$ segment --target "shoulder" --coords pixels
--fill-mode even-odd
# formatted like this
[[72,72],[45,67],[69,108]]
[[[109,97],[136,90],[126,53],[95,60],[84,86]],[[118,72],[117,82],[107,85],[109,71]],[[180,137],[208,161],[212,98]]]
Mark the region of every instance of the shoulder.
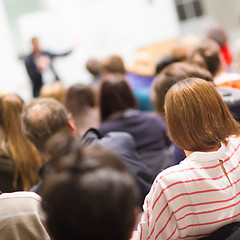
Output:
[[33,192],[24,191],[20,191],[18,192],[8,193],[4,193],[0,195],[0,202],[6,200],[14,200],[18,201],[23,199],[24,200],[28,199],[31,200],[35,201],[40,203],[41,201],[41,197],[37,194]]

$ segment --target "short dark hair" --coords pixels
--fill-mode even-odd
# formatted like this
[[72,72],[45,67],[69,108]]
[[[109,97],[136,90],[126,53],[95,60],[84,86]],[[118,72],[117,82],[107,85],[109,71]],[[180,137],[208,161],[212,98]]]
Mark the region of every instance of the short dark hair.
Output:
[[100,94],[99,99],[100,109],[101,121],[104,121],[114,113],[124,111],[129,108],[136,108],[137,106],[137,101],[133,94],[133,93],[124,75],[118,74],[106,75],[102,80],[102,82],[100,88]]
[[92,58],[90,59],[88,59],[86,63],[86,68],[93,76],[97,77],[101,75],[102,71],[102,65],[100,61],[96,59]]
[[207,81],[212,81],[212,76],[210,72],[209,71],[198,66],[193,65],[185,62],[178,62],[180,63],[175,63],[171,64],[162,70],[162,72],[156,76],[152,84],[151,89],[151,100],[153,104],[155,109],[159,114],[164,116],[164,106],[165,96],[170,88],[176,83],[187,78],[191,77],[195,77],[203,79]]
[[[42,196],[42,204],[47,216],[47,226],[51,235],[56,240],[65,240],[69,239],[74,240],[82,239],[87,240],[109,240],[113,239],[118,240],[127,240],[130,238],[134,222],[134,210],[137,205],[139,194],[135,180],[118,157],[109,152],[99,149],[82,150],[73,140],[70,141],[63,136],[63,141],[65,141],[65,146],[70,150],[67,155],[53,159],[58,164],[55,164],[55,173],[50,174],[45,180]],[[59,162],[65,162],[64,164]]]
[[46,141],[54,134],[63,128],[69,127],[67,112],[65,108],[61,103],[56,100],[48,98],[42,99],[34,99],[28,104],[23,108],[22,115],[22,125],[23,131],[26,136],[38,149],[38,150],[43,151]]
[[169,132],[172,139],[180,148],[190,151],[207,151],[211,150],[215,147],[219,146],[220,143],[226,143],[228,137],[232,135],[240,135],[239,123],[234,119],[224,101],[215,88],[213,84],[204,80],[196,78],[190,78],[185,80],[184,80],[177,83],[169,90],[166,96],[165,105],[166,120]]
[[214,77],[219,70],[220,68],[220,48],[218,44],[214,40],[208,39],[206,39],[202,41],[192,50],[188,59],[191,63],[196,64],[207,69],[209,71],[210,71]]
[[96,106],[96,98],[95,93],[92,87],[90,87],[90,86],[78,83],[79,84],[75,84],[70,87],[67,92],[66,97],[65,105],[67,109],[73,116],[77,116],[82,114],[85,110],[87,108],[92,108]]

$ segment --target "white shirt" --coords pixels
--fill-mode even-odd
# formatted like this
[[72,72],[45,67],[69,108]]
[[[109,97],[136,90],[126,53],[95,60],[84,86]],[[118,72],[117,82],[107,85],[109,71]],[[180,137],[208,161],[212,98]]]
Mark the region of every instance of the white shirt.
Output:
[[[222,144],[219,150],[214,152],[194,152],[178,165],[169,168],[162,172],[157,176],[151,189],[144,202],[144,211],[135,239],[161,239],[165,240],[174,239],[196,239],[209,234],[221,227],[231,222],[240,221],[240,138],[229,138],[226,145]],[[231,182],[229,182],[222,169],[219,160],[223,160],[223,165]]]

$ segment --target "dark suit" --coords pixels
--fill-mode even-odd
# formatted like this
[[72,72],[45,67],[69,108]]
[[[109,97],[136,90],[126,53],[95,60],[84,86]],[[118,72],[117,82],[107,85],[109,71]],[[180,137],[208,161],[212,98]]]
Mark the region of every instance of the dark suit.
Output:
[[[38,97],[40,92],[40,90],[43,85],[42,75],[37,69],[36,63],[35,63],[33,54],[31,54],[25,57],[25,62],[26,68],[32,83],[33,89],[33,95],[34,97]],[[61,54],[54,54],[50,52],[44,51],[43,51],[38,55],[43,56],[47,56],[50,58],[51,62],[50,67],[52,71],[55,76],[55,81],[59,80],[59,79],[54,69],[52,64],[52,60],[56,57],[66,56],[67,55],[71,53],[71,51]]]

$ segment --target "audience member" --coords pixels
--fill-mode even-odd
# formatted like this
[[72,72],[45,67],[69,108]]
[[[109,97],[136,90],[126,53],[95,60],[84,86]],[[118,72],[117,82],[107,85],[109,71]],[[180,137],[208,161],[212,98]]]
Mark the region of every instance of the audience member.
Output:
[[121,56],[117,55],[113,55],[109,56],[102,61],[102,66],[103,74],[112,74],[116,73],[125,74],[125,68],[123,60]]
[[[172,163],[172,155],[170,149],[168,152],[168,139],[166,134],[164,121],[162,120],[160,116],[136,110],[136,100],[124,76],[122,75],[109,75],[103,78],[100,88],[99,101],[100,107],[101,123],[98,129],[102,135],[112,131],[121,131],[130,133],[133,137],[136,143],[136,150],[140,153],[140,158],[152,171],[154,177],[163,169],[171,165]],[[168,157],[164,154],[168,154]],[[146,152],[148,153],[146,157]]]
[[44,156],[44,147],[46,142],[52,135],[56,133],[60,130],[64,128],[70,128],[66,109],[61,103],[54,99],[48,98],[41,99],[34,99],[28,104],[24,108],[22,114],[22,123],[23,131],[26,136],[37,148]]
[[56,82],[49,84],[43,85],[40,91],[40,97],[45,98],[52,98],[64,104],[65,100],[66,91],[61,82],[57,81]]
[[[170,65],[163,70],[160,74],[156,76],[153,83],[151,93],[151,98],[156,111],[164,117],[164,107],[165,97],[167,93],[171,86],[178,82],[190,77],[195,77],[203,79],[207,81],[212,82],[213,81],[212,76],[209,71],[198,66],[187,63],[181,62],[183,63],[175,63]],[[240,121],[240,92],[238,89],[228,88],[216,88],[219,93],[224,101],[227,105],[236,120]],[[185,155],[182,149],[180,149],[175,145],[174,156],[174,164],[177,164],[185,158]]]
[[99,82],[101,78],[102,72],[102,64],[99,60],[92,58],[90,58],[86,63],[86,68],[91,75],[93,76],[92,83],[94,84]]
[[220,48],[220,53],[222,57],[223,63],[225,68],[229,68],[230,69],[232,62],[233,58],[232,55],[230,48],[228,44],[228,38],[226,32],[223,27],[219,26],[213,26],[208,29],[206,34],[208,38],[212,39],[212,40],[216,41]]
[[[53,148],[49,146],[52,156],[57,155],[57,157],[53,157],[52,161],[53,165],[53,170],[52,174],[48,176],[44,185],[42,206],[46,213],[47,217],[47,225],[50,233],[54,240],[76,240],[80,239],[89,240],[108,240],[112,239],[119,240],[127,240],[130,238],[139,210],[137,206],[139,194],[136,182],[119,158],[111,153],[99,149],[81,150],[78,143],[71,139],[69,140],[65,135],[57,136],[56,142],[50,144]],[[61,149],[65,147],[68,153],[63,156],[59,155],[59,144]]]
[[176,83],[168,92],[166,96],[165,111],[166,119],[170,135],[174,142],[185,151],[187,158],[180,164],[169,168],[159,174],[155,180],[150,192],[145,200],[144,207],[144,211],[135,239],[168,239],[187,238],[196,239],[211,233],[224,225],[240,220],[239,207],[239,180],[240,168],[238,162],[239,158],[240,134],[239,124],[233,118],[227,107],[218,93],[212,84],[204,80],[194,78],[190,78]]
[[[113,153],[118,155],[122,161],[128,168],[130,172],[134,175],[137,181],[140,191],[140,199],[139,206],[142,207],[143,203],[146,196],[150,190],[153,180],[153,174],[145,164],[141,162],[138,155],[136,151],[135,141],[131,135],[125,132],[111,132],[102,137],[100,133],[95,129],[91,129],[87,131],[82,140],[83,146],[87,148],[91,148],[93,147],[98,148],[102,148]],[[158,172],[161,171],[157,167]],[[147,160],[151,160],[147,158]],[[158,160],[159,162],[159,157]]]
[[65,105],[68,111],[71,115],[74,125],[79,136],[81,136],[90,128],[97,128],[99,124],[99,111],[96,102],[96,96],[95,92],[92,87],[82,84],[75,84],[69,88],[67,92],[66,97]]
[[4,193],[0,195],[0,213],[1,211],[0,220],[0,238],[6,240],[34,240],[38,239],[45,240],[51,240],[46,230],[45,221],[45,214],[41,207],[41,198],[36,194],[32,192],[15,192],[13,193]]
[[213,76],[214,80],[214,84],[219,87],[225,87],[225,86],[229,87],[240,88],[240,75],[236,73],[230,73],[226,72],[220,61],[220,49],[218,44],[214,41],[209,39],[204,39],[206,40],[201,41],[192,51],[189,56],[189,61],[200,66],[205,68],[209,70]]
[[[48,174],[49,168],[49,161],[52,157],[45,150],[45,145],[48,139],[58,132],[64,129],[68,129],[69,132],[71,124],[73,129],[75,127],[68,120],[67,112],[63,105],[57,101],[53,99],[49,99],[35,99],[26,106],[25,107],[22,114],[22,123],[25,135],[32,141],[39,150],[44,158],[46,162],[41,169],[40,176],[43,181]],[[126,148],[125,142],[129,143],[129,137],[123,133],[118,135],[119,148],[113,148],[112,146],[112,151],[119,155],[129,168],[129,169],[136,177],[141,188],[142,197],[141,200],[143,200],[150,189],[152,181],[153,180],[149,171],[146,166],[140,163],[139,162],[135,153],[135,147],[133,148],[131,144],[135,144],[133,140],[130,140],[130,145]],[[42,190],[42,182],[32,190],[40,194]],[[85,144],[93,143],[89,136],[85,137]],[[109,143],[104,146],[111,150],[111,143],[114,141],[110,141]],[[126,152],[130,155],[132,156],[127,156]]]
[[23,100],[18,96],[14,94],[7,94],[0,98],[0,163],[0,190],[3,192],[10,192],[20,190],[29,190],[32,186],[38,182],[38,171],[42,164],[42,160],[37,150],[23,134],[21,127],[21,114],[24,104]]
[[165,148],[167,144],[167,140],[163,121],[160,117],[146,113],[136,110],[137,105],[136,100],[124,76],[122,75],[109,75],[103,78],[100,88],[99,101],[100,108],[101,122],[99,129],[100,133],[103,135],[111,131],[120,131],[129,132],[133,136],[136,143],[136,147],[137,151],[142,152],[149,150],[157,150]]

